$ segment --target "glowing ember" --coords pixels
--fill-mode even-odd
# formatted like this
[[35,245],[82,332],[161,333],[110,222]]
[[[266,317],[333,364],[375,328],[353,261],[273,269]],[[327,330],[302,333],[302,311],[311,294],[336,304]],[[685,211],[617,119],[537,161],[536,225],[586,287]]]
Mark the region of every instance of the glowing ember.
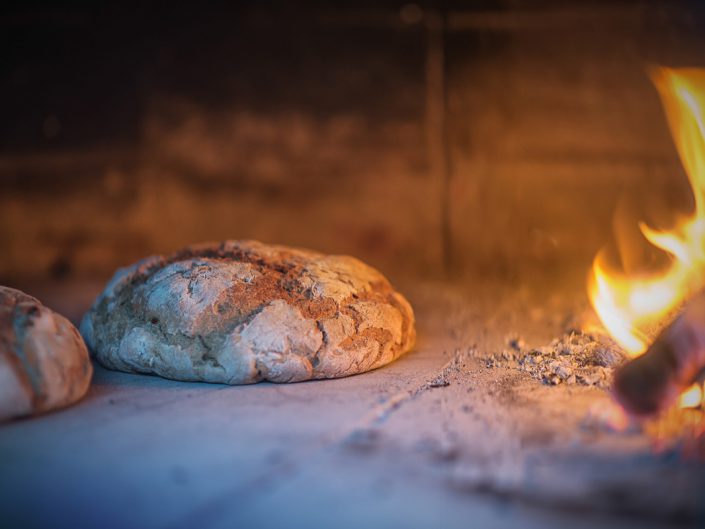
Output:
[[[660,324],[689,297],[705,285],[705,69],[677,69],[659,68],[653,72],[652,77],[660,95],[677,149],[691,185],[695,201],[694,213],[680,219],[672,229],[661,231],[653,229],[642,223],[638,226],[647,241],[669,255],[669,264],[664,270],[639,275],[612,271],[607,265],[604,251],[596,257],[589,283],[590,299],[601,321],[614,338],[631,356],[638,356],[646,350],[650,340],[649,329]],[[625,253],[627,248],[619,248]]]

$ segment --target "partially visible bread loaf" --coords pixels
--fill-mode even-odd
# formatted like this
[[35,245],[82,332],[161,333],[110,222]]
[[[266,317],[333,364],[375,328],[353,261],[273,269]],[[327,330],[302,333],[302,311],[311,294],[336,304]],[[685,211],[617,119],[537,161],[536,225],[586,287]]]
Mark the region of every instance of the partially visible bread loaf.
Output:
[[378,271],[351,257],[325,255],[311,251],[264,244],[252,241],[227,241],[187,248],[173,255],[150,257],[116,273],[82,321],[81,331],[90,349],[100,363],[109,368],[130,372],[147,373],[180,380],[243,384],[261,381],[288,382],[353,375],[385,365],[411,349],[415,341],[414,315],[410,305]]
[[31,415],[66,406],[82,398],[88,389],[92,373],[92,368],[86,347],[76,328],[65,318],[44,306],[36,299],[17,290],[0,286],[0,422],[13,418]]

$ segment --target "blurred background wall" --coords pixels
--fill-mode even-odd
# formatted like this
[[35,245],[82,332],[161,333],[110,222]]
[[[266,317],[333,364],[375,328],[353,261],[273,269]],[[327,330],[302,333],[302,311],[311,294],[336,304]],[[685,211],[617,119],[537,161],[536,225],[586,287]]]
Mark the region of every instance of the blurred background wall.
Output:
[[356,255],[394,276],[461,279],[489,273],[511,280],[570,271],[583,275],[597,249],[610,237],[612,215],[620,196],[629,195],[647,217],[671,204],[688,209],[687,185],[646,69],[652,64],[705,66],[705,11],[694,1],[508,0],[418,3],[347,1],[341,2],[238,2],[226,7],[144,5],[130,9],[121,2],[58,4],[35,2],[0,9],[0,219],[0,282],[109,276],[115,268],[148,254],[169,251],[193,242],[229,238],[251,238]]

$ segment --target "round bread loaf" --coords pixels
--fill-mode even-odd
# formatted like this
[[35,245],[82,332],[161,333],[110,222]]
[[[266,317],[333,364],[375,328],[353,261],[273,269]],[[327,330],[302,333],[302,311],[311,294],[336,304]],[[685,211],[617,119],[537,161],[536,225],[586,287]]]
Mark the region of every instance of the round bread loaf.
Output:
[[0,286],[0,421],[39,413],[66,406],[82,398],[88,390],[92,373],[92,368],[86,347],[76,328],[65,318],[44,306],[36,299],[17,290]]
[[288,382],[353,375],[385,365],[411,349],[415,340],[414,316],[410,305],[379,272],[352,257],[324,255],[306,250],[267,245],[253,241],[226,241],[219,244],[206,244],[187,248],[170,256],[152,256],[117,272],[81,322],[81,331],[90,349],[99,362],[107,368],[130,372],[154,374],[171,379],[245,385],[259,381]]

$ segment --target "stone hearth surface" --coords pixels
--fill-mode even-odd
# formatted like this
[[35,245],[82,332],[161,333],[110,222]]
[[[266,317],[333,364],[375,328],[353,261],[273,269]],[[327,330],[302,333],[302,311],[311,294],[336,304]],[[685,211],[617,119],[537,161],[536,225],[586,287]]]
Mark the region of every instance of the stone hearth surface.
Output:
[[[383,369],[354,377],[288,385],[262,384],[236,387],[180,382],[108,371],[98,366],[88,397],[70,409],[1,426],[0,518],[15,526],[84,527],[352,527],[570,527],[581,528],[702,526],[705,468],[672,452],[655,454],[647,437],[639,432],[612,433],[588,421],[590,409],[610,399],[604,390],[576,385],[548,386],[517,370],[487,366],[487,358],[501,350],[510,334],[520,336],[530,345],[544,345],[582,317],[587,304],[578,283],[524,287],[478,281],[458,286],[439,282],[401,285],[417,311],[419,338],[415,351]],[[48,285],[26,288],[76,320],[100,285]]]

